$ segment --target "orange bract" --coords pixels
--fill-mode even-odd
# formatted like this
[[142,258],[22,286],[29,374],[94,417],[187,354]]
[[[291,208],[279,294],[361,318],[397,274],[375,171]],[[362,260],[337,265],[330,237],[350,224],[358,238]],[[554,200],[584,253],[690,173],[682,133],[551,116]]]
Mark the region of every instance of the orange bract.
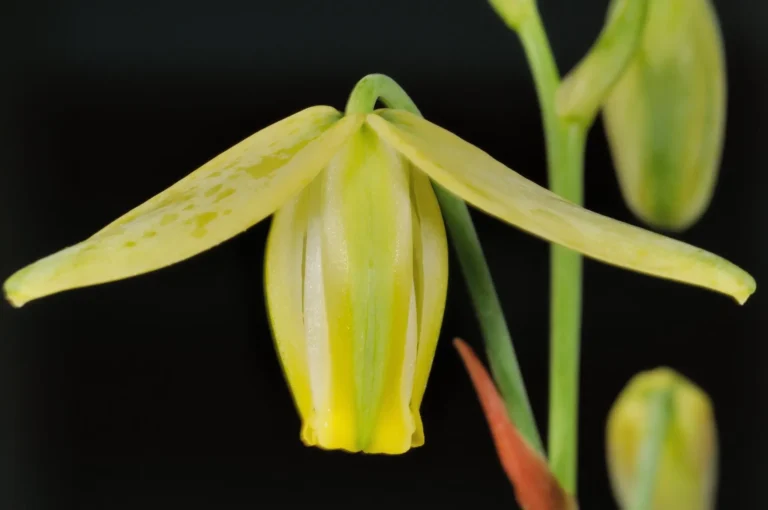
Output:
[[545,459],[532,448],[520,434],[508,417],[504,403],[488,373],[469,346],[458,337],[453,342],[461,356],[473,383],[485,415],[503,468],[514,487],[518,502],[524,510],[577,510],[578,506],[574,498],[566,493],[549,470]]

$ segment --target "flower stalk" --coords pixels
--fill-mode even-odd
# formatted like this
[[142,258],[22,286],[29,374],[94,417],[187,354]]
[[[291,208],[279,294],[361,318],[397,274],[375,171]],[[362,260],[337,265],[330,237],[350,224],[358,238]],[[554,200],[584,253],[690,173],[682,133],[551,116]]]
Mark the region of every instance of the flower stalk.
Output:
[[[584,204],[583,174],[584,154],[587,133],[605,96],[628,64],[641,38],[647,7],[646,0],[615,0],[611,5],[604,29],[586,57],[562,82],[535,0],[491,0],[491,4],[507,25],[518,33],[532,74],[540,106],[546,141],[549,189],[556,194],[578,205]],[[580,340],[582,300],[582,257],[575,251],[553,244],[551,248],[550,271],[550,392],[548,450],[551,469],[567,491],[575,495],[577,482],[577,464]]]
[[[548,449],[550,468],[567,492],[576,494],[579,381],[582,278],[582,260],[579,254],[562,246],[552,245],[550,259],[550,371]],[[565,120],[558,115],[556,104],[557,91],[560,84],[560,76],[540,15],[534,6],[518,24],[517,31],[532,73],[541,110],[546,142],[549,188],[556,194],[578,205],[583,205],[583,156],[587,129],[584,124]]]

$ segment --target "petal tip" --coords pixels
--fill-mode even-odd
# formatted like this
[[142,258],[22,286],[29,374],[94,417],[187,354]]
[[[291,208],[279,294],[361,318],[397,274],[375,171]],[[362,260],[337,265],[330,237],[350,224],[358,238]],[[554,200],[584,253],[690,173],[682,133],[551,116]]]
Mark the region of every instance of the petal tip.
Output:
[[757,288],[756,281],[750,276],[746,283],[744,287],[741,291],[734,295],[734,297],[739,305],[744,305],[751,296],[756,292]]
[[24,269],[15,273],[4,282],[3,287],[3,292],[6,300],[15,308],[20,308],[32,299],[33,299],[24,292],[22,288]]
[[757,290],[757,283],[753,276],[742,270],[740,270],[741,274],[735,289],[728,293],[739,305],[744,305],[748,300]]

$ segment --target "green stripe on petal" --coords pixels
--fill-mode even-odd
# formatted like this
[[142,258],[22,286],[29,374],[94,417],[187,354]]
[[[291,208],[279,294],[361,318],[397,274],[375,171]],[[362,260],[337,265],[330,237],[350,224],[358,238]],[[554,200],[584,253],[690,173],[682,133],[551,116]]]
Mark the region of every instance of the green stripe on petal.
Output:
[[[409,407],[410,397],[403,399],[402,379],[407,376],[404,362],[408,359],[407,332],[413,285],[411,212],[407,164],[397,153],[381,143],[371,130],[364,127],[355,135],[346,148],[329,166],[325,174],[324,205],[325,240],[323,259],[330,333],[332,373],[337,377],[344,373],[336,364],[341,356],[345,365],[353,365],[355,444],[333,446],[370,453],[401,453],[409,449],[414,426]],[[341,389],[334,383],[333,400]],[[339,344],[352,351],[338,349]],[[339,410],[335,403],[330,407]]]
[[307,109],[262,130],[218,156],[171,187],[112,223],[88,239],[36,262],[13,275],[4,285],[6,296],[13,305],[20,306],[33,299],[65,290],[117,280],[156,270],[196,255],[240,233],[270,214],[312,180],[362,122],[362,116],[347,116],[340,120],[340,113],[331,107],[319,106]]
[[724,259],[706,251],[589,211],[571,203],[519,175],[476,147],[445,130],[415,115],[400,110],[384,110],[367,116],[367,122],[379,135],[438,183],[461,198],[488,213],[542,238],[582,253],[597,260],[636,271],[712,289],[732,296],[742,304],[756,289],[755,281],[748,273]]

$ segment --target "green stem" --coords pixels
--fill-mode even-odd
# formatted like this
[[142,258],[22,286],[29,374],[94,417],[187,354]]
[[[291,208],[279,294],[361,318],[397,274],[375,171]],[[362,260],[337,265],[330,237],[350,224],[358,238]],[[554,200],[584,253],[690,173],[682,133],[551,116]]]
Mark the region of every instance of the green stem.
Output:
[[481,329],[492,374],[506,405],[508,414],[521,433],[535,449],[543,453],[543,446],[529,401],[513,344],[483,251],[467,206],[463,201],[439,186],[434,185],[437,197],[470,293]]
[[346,114],[361,113],[371,113],[379,99],[388,107],[399,109],[421,116],[420,112],[408,94],[391,78],[382,74],[370,74],[358,81],[349,97],[346,107]]
[[556,107],[556,95],[560,80],[559,72],[541,19],[537,10],[533,8],[516,29],[522,44],[533,78],[538,100],[540,104],[545,135],[549,177],[550,181],[557,181],[564,156],[562,149],[565,136],[565,129],[557,114]]
[[[576,493],[577,477],[578,412],[582,278],[582,264],[580,255],[563,247],[552,245],[551,251],[550,352],[550,394],[548,448],[550,467],[565,490],[572,494]],[[556,106],[556,94],[561,80],[540,15],[534,7],[516,26],[533,76],[540,105],[546,139],[549,187],[553,192],[578,205],[583,205],[583,160],[587,126],[566,121],[558,116]]]
[[[506,405],[509,416],[529,443],[539,451],[544,451],[527,394],[512,341],[484,254],[467,206],[463,201],[438,185],[433,184],[452,242],[457,254],[481,329],[491,370]],[[389,77],[377,73],[365,77],[358,82],[347,103],[346,113],[368,113],[373,109],[377,101],[381,100],[388,107],[405,110],[421,116],[417,107],[405,92]]]
[[658,392],[650,397],[651,416],[648,431],[641,444],[638,460],[637,471],[637,484],[634,489],[630,510],[651,510],[653,502],[653,498],[661,455],[668,431],[672,415],[672,390],[665,390]]
[[[548,450],[551,470],[566,490],[575,495],[577,482],[578,436],[578,420],[582,281],[582,258],[578,253],[557,245],[552,245],[550,265],[551,276],[550,345],[550,396]],[[576,203],[582,203],[583,185],[583,137],[575,130],[568,138],[568,151],[564,163],[569,164],[567,171],[559,174],[563,181],[556,185],[550,185],[552,191]]]

